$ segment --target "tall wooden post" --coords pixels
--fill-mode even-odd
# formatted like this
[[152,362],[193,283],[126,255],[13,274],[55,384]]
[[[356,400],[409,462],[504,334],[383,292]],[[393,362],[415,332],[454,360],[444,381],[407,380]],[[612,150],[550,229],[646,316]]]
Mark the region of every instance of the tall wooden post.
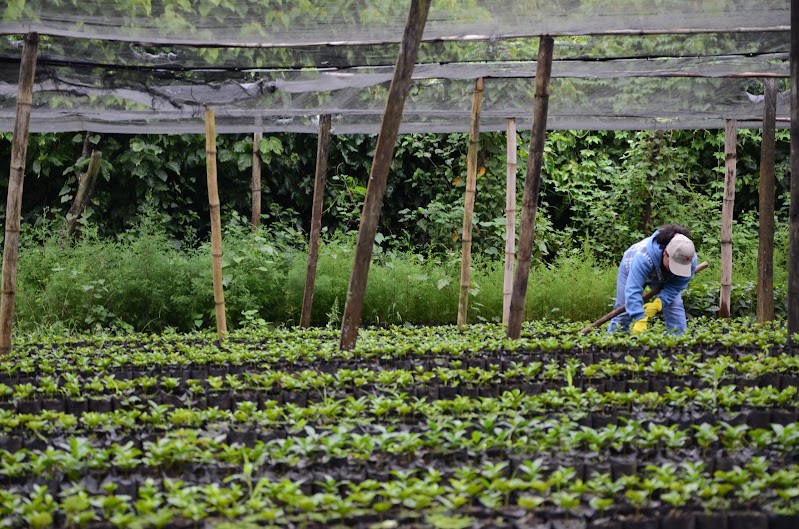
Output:
[[20,66],[15,123],[13,135],[6,212],[2,272],[2,297],[0,301],[0,355],[9,353],[11,349],[11,338],[13,322],[16,282],[16,274],[19,250],[19,237],[21,209],[32,100],[32,95],[35,73],[39,38],[37,33],[27,33],[24,39]]
[[457,324],[461,326],[467,324],[468,294],[469,296],[472,229],[472,222],[476,191],[477,163],[478,158],[479,124],[484,88],[484,78],[478,78],[475,82],[471,111],[471,119],[468,150],[467,155],[467,171],[464,212],[462,234],[462,255],[459,300],[457,319]]
[[321,230],[321,221],[330,141],[331,115],[320,115],[315,178],[310,231],[308,261],[300,324],[302,328],[310,325],[316,273],[318,260],[318,253]]
[[503,311],[502,320],[503,324],[508,324],[513,283],[513,277],[515,254],[515,226],[516,202],[517,143],[516,122],[514,118],[509,118],[507,128],[506,198],[506,226],[503,294]]
[[789,222],[789,241],[788,302],[787,327],[789,343],[794,343],[793,335],[799,335],[799,0],[791,0],[791,11],[790,84],[790,110],[791,114],[790,129],[790,164],[791,170],[790,193]]
[[732,227],[735,193],[737,150],[737,120],[727,120],[725,130],[725,176],[722,209],[721,234],[721,284],[719,310],[719,317],[729,318],[731,313],[730,303],[732,280]]
[[540,185],[540,179],[546,131],[553,49],[553,37],[543,35],[540,40],[535,83],[535,96],[532,131],[523,197],[521,226],[517,261],[508,323],[507,334],[509,338],[516,339],[520,336],[532,255],[532,246],[534,241],[535,221]]
[[260,144],[262,136],[262,132],[256,132],[253,134],[252,167],[251,198],[251,220],[252,230],[256,231],[260,224],[261,208],[261,169]]
[[217,155],[216,144],[215,115],[210,109],[205,112],[207,181],[211,224],[211,232],[214,300],[218,340],[223,340],[226,333],[225,301],[222,280],[222,247],[220,205],[217,182],[217,172],[216,159]]
[[777,89],[775,79],[771,78],[765,80],[764,115],[761,149],[759,195],[759,236],[757,302],[756,316],[759,323],[774,320],[773,279],[773,253],[775,222],[774,218],[775,210],[775,138]]
[[387,182],[387,178],[393,156],[405,101],[410,87],[410,83],[430,5],[430,0],[412,0],[410,10],[387,99],[386,105],[375,152],[362,213],[352,273],[343,315],[339,347],[342,351],[355,348],[360,321],[374,240]]

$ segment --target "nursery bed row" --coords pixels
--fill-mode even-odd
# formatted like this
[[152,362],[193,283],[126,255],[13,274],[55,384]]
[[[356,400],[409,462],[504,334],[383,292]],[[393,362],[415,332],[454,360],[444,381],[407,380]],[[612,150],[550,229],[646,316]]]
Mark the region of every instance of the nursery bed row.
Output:
[[233,391],[254,390],[277,393],[287,390],[294,392],[369,394],[376,392],[421,391],[438,390],[428,398],[451,398],[456,395],[479,396],[495,396],[509,389],[520,389],[530,394],[562,387],[596,388],[600,391],[663,391],[672,386],[703,388],[731,384],[740,388],[770,386],[780,389],[799,386],[799,355],[781,355],[767,358],[751,357],[736,362],[725,356],[705,361],[698,359],[696,355],[682,356],[673,360],[660,357],[651,362],[638,360],[629,355],[623,362],[604,361],[586,365],[579,361],[514,363],[503,368],[457,368],[447,367],[396,369],[385,366],[374,369],[343,369],[333,372],[316,370],[286,371],[256,369],[238,374],[210,375],[206,369],[193,366],[164,366],[158,371],[127,370],[114,373],[84,375],[69,373],[52,376],[0,376],[0,403],[13,399],[54,398],[62,395],[71,397],[122,396],[133,394],[156,394],[199,395],[208,391]]
[[[799,348],[783,344],[766,344],[741,347],[722,347],[706,345],[695,347],[649,347],[634,343],[609,349],[583,348],[546,350],[536,349],[459,351],[446,354],[428,352],[411,356],[362,354],[356,356],[349,352],[333,351],[327,359],[262,349],[255,344],[234,346],[227,344],[221,347],[209,343],[194,353],[186,352],[179,342],[163,345],[160,352],[114,347],[16,351],[16,360],[0,365],[0,382],[18,377],[44,376],[67,373],[90,375],[99,371],[125,378],[147,375],[161,375],[203,379],[207,377],[270,370],[293,372],[311,369],[329,373],[345,370],[381,370],[386,368],[430,370],[443,367],[507,370],[515,366],[536,363],[561,367],[570,362],[578,367],[604,363],[638,363],[632,368],[645,372],[662,372],[664,359],[691,362],[706,362],[721,357],[733,365],[742,362],[774,363],[773,357],[795,358]],[[790,361],[785,367],[796,369],[796,362]]]
[[[303,406],[328,399],[341,400],[348,398],[395,398],[398,394],[408,399],[424,399],[430,402],[439,400],[497,398],[509,393],[530,396],[544,395],[543,401],[551,401],[557,394],[571,402],[582,397],[600,399],[596,395],[629,395],[624,405],[639,402],[647,404],[662,397],[673,400],[679,394],[697,398],[701,403],[712,397],[730,405],[743,402],[743,397],[730,394],[769,396],[767,388],[781,396],[779,403],[790,405],[790,399],[799,387],[799,377],[778,376],[751,380],[725,379],[722,384],[711,384],[703,381],[694,385],[687,381],[668,379],[588,381],[578,380],[574,383],[562,382],[537,382],[493,383],[460,385],[457,381],[442,384],[437,382],[397,387],[366,384],[346,384],[320,389],[304,384],[293,391],[276,387],[268,389],[250,389],[237,385],[223,385],[211,390],[204,390],[199,383],[195,387],[180,385],[164,390],[127,388],[123,389],[71,392],[66,397],[63,392],[36,391],[35,386],[20,387],[0,398],[0,410],[15,410],[20,413],[36,413],[41,410],[64,411],[75,413],[87,411],[107,411],[123,409],[148,401],[176,406],[215,407],[222,409],[233,409],[241,402],[292,404]],[[767,380],[776,384],[757,384],[757,380]]]
[[771,386],[739,389],[732,385],[715,388],[696,389],[673,387],[663,393],[599,392],[594,389],[566,388],[531,394],[515,389],[494,397],[478,397],[456,396],[450,399],[426,399],[403,393],[337,398],[315,395],[311,399],[304,393],[285,392],[285,398],[272,399],[256,391],[209,393],[203,396],[182,398],[175,395],[130,396],[126,398],[48,399],[10,402],[8,409],[0,409],[0,432],[14,428],[27,428],[49,432],[78,427],[93,429],[125,426],[137,423],[162,423],[168,426],[183,426],[218,420],[265,425],[279,425],[301,423],[335,424],[343,420],[371,423],[414,423],[419,421],[480,420],[486,417],[515,420],[545,415],[566,415],[589,426],[600,426],[631,419],[684,424],[721,418],[733,423],[744,423],[754,427],[768,426],[769,422],[787,423],[796,421],[799,405],[796,386],[779,391]]
[[555,326],[548,322],[526,323],[520,340],[507,340],[504,325],[480,325],[467,328],[449,327],[392,327],[384,329],[364,329],[359,338],[359,345],[354,351],[338,351],[338,332],[333,329],[275,329],[247,330],[234,333],[221,345],[209,334],[181,335],[143,335],[119,337],[106,336],[77,339],[30,339],[17,341],[11,360],[0,365],[0,375],[43,375],[68,372],[91,373],[104,372],[131,367],[147,368],[165,366],[194,365],[223,375],[260,368],[286,370],[310,368],[324,370],[375,368],[384,363],[412,366],[424,364],[428,367],[449,366],[454,362],[467,362],[463,367],[483,367],[521,362],[561,360],[573,357],[588,365],[607,360],[618,361],[630,354],[637,358],[669,358],[693,354],[705,359],[723,355],[736,361],[745,356],[796,355],[797,347],[786,345],[785,329],[778,326],[759,326],[747,320],[724,321],[714,320],[692,322],[692,333],[680,337],[654,332],[635,338],[620,334],[592,333],[583,337],[579,332],[581,324],[561,322]]
[[[535,516],[538,520],[576,518],[583,526],[606,527],[603,520],[625,516],[639,524],[646,520],[650,525],[627,524],[622,527],[659,527],[675,509],[703,528],[724,526],[708,525],[717,519],[727,523],[735,519],[733,527],[792,527],[786,523],[799,521],[798,516],[787,513],[795,499],[795,484],[799,476],[799,466],[770,471],[763,460],[754,460],[745,466],[709,472],[703,463],[649,465],[629,474],[593,473],[583,479],[573,467],[563,466],[545,470],[542,459],[522,460],[510,475],[506,464],[485,462],[474,466],[462,465],[445,474],[433,467],[415,470],[387,469],[380,480],[355,474],[348,477],[325,476],[317,481],[297,470],[279,479],[263,474],[259,459],[239,472],[214,476],[206,480],[191,478],[201,473],[186,474],[186,479],[137,475],[89,475],[65,485],[55,480],[0,489],[0,518],[39,527],[36,516],[58,518],[62,524],[86,526],[94,520],[114,520],[114,525],[123,525],[123,517],[136,517],[157,526],[188,527],[199,522],[235,519],[248,515],[251,520],[285,527],[311,520],[320,523],[346,520],[351,524],[371,512],[382,515],[373,521],[400,518],[408,508],[423,517],[458,509],[460,513],[489,518],[511,519],[496,526],[509,526],[509,520]],[[749,517],[736,515],[738,510],[757,513]],[[757,525],[737,525],[748,520]]]
[[[580,418],[571,422],[571,414],[552,414],[544,417],[500,419],[490,416],[481,421],[438,417],[436,422],[432,419],[407,419],[403,422],[388,422],[372,423],[361,420],[351,420],[341,423],[356,428],[389,430],[415,434],[426,431],[444,421],[453,421],[456,433],[445,433],[448,438],[478,431],[481,443],[491,439],[484,434],[483,424],[497,422],[501,425],[489,433],[506,435],[523,425],[539,428],[542,421],[553,420],[570,439],[559,447],[572,445],[574,438],[595,436],[605,443],[632,443],[647,447],[678,447],[694,442],[693,427],[702,426],[702,442],[721,443],[726,449],[729,437],[734,434],[742,438],[741,445],[766,449],[773,441],[785,446],[795,443],[781,438],[795,436],[795,414],[765,410],[747,410],[735,413],[693,415],[668,410],[647,415],[645,419],[632,419],[628,415],[597,412],[578,414]],[[113,442],[131,440],[140,446],[143,442],[176,428],[208,431],[218,437],[220,429],[229,441],[247,444],[285,437],[296,433],[294,424],[249,421],[233,416],[215,414],[212,419],[179,408],[165,417],[144,416],[139,423],[136,417],[93,413],[75,419],[70,416],[27,416],[18,421],[3,420],[5,431],[0,434],[0,448],[13,451],[23,448],[41,448],[73,436],[86,436],[92,439]],[[298,424],[319,431],[325,431],[335,426],[328,422],[316,423],[302,420]],[[641,429],[638,438],[629,438],[630,425]]]
[[[331,462],[352,462],[366,467],[398,465],[409,459],[432,465],[437,461],[450,466],[464,459],[507,461],[515,457],[536,457],[561,464],[566,461],[590,462],[591,467],[607,472],[612,458],[622,456],[642,467],[651,462],[724,460],[716,466],[727,468],[755,458],[764,458],[777,468],[798,462],[799,424],[774,425],[768,430],[724,423],[703,423],[688,429],[668,427],[651,423],[647,426],[633,422],[620,427],[591,428],[553,421],[530,421],[513,425],[501,424],[488,431],[477,425],[461,425],[457,428],[434,430],[421,428],[389,429],[379,426],[334,427],[328,430],[317,430],[308,426],[298,432],[281,429],[245,428],[219,423],[203,428],[185,428],[170,430],[143,428],[137,432],[106,431],[90,436],[55,436],[46,443],[40,439],[35,443],[20,437],[3,437],[8,449],[0,449],[0,475],[8,479],[29,475],[46,476],[52,473],[65,473],[73,477],[82,471],[122,473],[146,466],[155,474],[189,466],[242,464],[257,460],[275,467],[310,469]],[[525,429],[537,428],[534,436]]]

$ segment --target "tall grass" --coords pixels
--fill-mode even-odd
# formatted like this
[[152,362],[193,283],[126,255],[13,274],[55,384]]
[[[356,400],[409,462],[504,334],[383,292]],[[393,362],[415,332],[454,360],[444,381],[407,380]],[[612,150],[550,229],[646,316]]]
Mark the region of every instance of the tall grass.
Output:
[[[135,232],[113,240],[101,239],[88,233],[76,243],[65,244],[56,228],[28,234],[21,250],[17,276],[16,325],[26,329],[54,326],[75,330],[90,330],[97,327],[156,332],[168,329],[183,331],[214,326],[214,312],[210,248],[181,249],[154,223],[145,221]],[[243,225],[224,234],[223,273],[228,323],[234,329],[255,320],[291,325],[299,321],[307,262],[307,249],[302,246],[303,234],[257,232],[253,235]],[[368,282],[362,317],[363,324],[447,324],[456,322],[460,263],[459,254],[431,257],[420,254],[400,253],[376,246]],[[594,320],[612,309],[615,293],[616,263],[599,263],[588,249],[565,254],[548,264],[535,261],[530,274],[525,307],[525,319]],[[338,325],[344,307],[353,259],[354,239],[352,235],[325,240],[320,252],[312,317],[313,325]],[[472,322],[500,322],[502,309],[503,264],[475,257],[468,317]],[[685,299],[691,314],[706,314],[718,299],[719,266],[715,263],[692,282]],[[736,259],[734,305],[741,316],[753,309],[751,284],[758,273],[747,253]],[[784,292],[785,272],[778,271],[776,292]]]

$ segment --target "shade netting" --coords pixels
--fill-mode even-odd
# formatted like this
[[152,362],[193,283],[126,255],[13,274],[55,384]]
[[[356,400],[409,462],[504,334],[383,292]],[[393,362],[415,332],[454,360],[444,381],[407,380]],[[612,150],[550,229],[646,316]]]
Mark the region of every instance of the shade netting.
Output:
[[[31,132],[86,130],[101,132],[142,133],[202,132],[205,108],[215,109],[218,132],[317,132],[318,114],[332,114],[334,134],[378,132],[410,1],[193,0],[13,0],[3,7],[0,32],[0,131],[13,129],[22,34],[32,30],[41,33],[31,125]],[[433,1],[400,132],[468,131],[473,80],[481,76],[486,82],[480,130],[504,130],[508,118],[516,118],[518,127],[530,126],[538,37],[543,34],[556,35],[548,127],[552,129],[599,129],[720,128],[727,119],[738,119],[740,127],[759,126],[763,115],[760,80],[765,77],[789,77],[789,4],[788,0],[556,1]],[[788,126],[787,82],[782,81],[778,107],[778,126]]]

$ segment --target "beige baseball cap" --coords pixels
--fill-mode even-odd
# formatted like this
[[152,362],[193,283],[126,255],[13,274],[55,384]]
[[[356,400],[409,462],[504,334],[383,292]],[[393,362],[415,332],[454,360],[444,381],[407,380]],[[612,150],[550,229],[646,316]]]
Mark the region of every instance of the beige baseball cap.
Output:
[[664,250],[668,253],[669,259],[669,268],[672,273],[678,276],[687,277],[691,277],[691,267],[692,261],[695,255],[695,248],[693,242],[687,237],[681,234],[675,234]]

